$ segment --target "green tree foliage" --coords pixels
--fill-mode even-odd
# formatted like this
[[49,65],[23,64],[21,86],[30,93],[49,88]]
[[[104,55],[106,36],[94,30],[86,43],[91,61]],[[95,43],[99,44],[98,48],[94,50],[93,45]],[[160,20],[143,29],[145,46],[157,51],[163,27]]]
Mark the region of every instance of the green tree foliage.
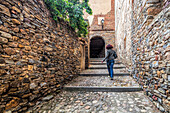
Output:
[[50,11],[52,15],[53,19],[57,21],[58,17],[62,18],[70,23],[70,25],[77,33],[79,37],[84,36],[84,38],[87,34],[88,33],[87,28],[88,25],[86,21],[84,21],[83,15],[84,15],[83,13],[84,9],[85,9],[87,13],[91,15],[92,14],[92,10],[89,6],[88,2],[90,1],[88,0],[44,0],[47,6],[47,7]]

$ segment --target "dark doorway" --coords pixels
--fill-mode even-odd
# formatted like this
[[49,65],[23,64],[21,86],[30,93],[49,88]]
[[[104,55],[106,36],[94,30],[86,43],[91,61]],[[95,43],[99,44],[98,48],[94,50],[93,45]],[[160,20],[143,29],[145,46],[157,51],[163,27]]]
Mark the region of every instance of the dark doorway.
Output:
[[105,56],[105,43],[102,37],[95,37],[91,39],[90,44],[90,57],[93,58],[104,58]]

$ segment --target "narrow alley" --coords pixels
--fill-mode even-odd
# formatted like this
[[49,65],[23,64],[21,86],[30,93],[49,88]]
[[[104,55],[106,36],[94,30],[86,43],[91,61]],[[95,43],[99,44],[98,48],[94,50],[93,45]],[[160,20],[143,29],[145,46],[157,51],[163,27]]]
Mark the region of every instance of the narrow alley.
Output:
[[90,63],[90,67],[89,69],[84,71],[76,78],[71,81],[71,82],[64,86],[64,90],[59,94],[51,100],[48,101],[48,100],[41,102],[37,105],[31,110],[28,112],[39,113],[160,113],[160,111],[156,109],[144,93],[138,83],[135,82],[135,81],[128,73],[125,69],[125,67],[121,62],[117,61],[116,62],[114,68],[115,76],[113,82],[108,76],[107,68],[105,62],[103,65],[101,62],[102,59],[96,59],[92,58]]
[[[0,0],[0,113],[170,113],[170,22],[170,0]],[[106,67],[110,67],[109,71]]]

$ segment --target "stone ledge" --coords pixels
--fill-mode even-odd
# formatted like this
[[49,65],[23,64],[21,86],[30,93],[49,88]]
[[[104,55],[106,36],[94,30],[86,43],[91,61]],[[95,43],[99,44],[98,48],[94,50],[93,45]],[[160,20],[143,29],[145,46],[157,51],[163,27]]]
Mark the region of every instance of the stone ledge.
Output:
[[[109,74],[81,74],[78,76],[109,76]],[[114,76],[129,76],[131,74],[127,73],[115,73]]]
[[77,86],[70,86],[72,87],[65,86],[63,89],[67,91],[82,91],[97,92],[129,92],[142,91],[142,88],[140,87],[99,87],[95,86],[91,87]]
[[[89,67],[91,68],[87,68],[90,69],[107,69],[107,67]],[[113,67],[113,69],[122,69],[127,67],[123,66],[121,67]]]

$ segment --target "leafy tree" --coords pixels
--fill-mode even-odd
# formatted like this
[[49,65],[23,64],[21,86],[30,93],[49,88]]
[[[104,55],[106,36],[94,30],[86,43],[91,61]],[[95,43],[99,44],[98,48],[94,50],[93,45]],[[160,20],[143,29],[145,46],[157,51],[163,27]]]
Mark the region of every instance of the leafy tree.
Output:
[[88,5],[89,0],[44,0],[47,6],[47,7],[50,11],[52,15],[53,19],[57,21],[58,17],[62,18],[67,21],[68,21],[71,27],[77,32],[78,36],[84,36],[84,38],[87,34],[88,33],[87,28],[88,25],[86,21],[84,21],[83,15],[84,15],[83,13],[84,9],[85,9],[87,13],[91,15],[92,14],[92,10],[89,5],[89,3]]

